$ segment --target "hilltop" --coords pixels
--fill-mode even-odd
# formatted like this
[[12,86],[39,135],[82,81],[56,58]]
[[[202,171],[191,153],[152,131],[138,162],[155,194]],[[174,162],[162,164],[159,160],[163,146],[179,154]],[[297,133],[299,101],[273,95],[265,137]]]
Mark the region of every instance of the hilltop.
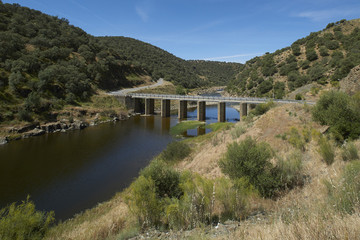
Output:
[[150,44],[127,37],[95,37],[70,24],[67,19],[50,16],[17,4],[4,4],[0,1],[0,118],[0,122],[12,125],[19,122],[48,121],[51,117],[53,112],[60,110],[67,106],[81,106],[93,102],[92,97],[104,91],[115,90],[150,83],[162,78],[175,84],[179,89],[211,86],[216,84],[225,85],[229,80],[234,79],[236,74],[242,65],[235,63],[230,64],[204,61],[186,61]]
[[311,33],[306,37],[300,39],[294,42],[291,46],[278,50],[273,53],[267,53],[260,57],[256,57],[246,62],[244,68],[238,73],[237,78],[228,85],[228,91],[233,94],[252,96],[263,96],[279,98],[283,98],[287,93],[291,92],[300,87],[311,84],[310,90],[316,91],[327,86],[338,88],[342,80],[348,75],[352,68],[360,64],[360,19],[349,20],[351,21],[341,20],[335,23],[329,23],[326,28],[320,31]]

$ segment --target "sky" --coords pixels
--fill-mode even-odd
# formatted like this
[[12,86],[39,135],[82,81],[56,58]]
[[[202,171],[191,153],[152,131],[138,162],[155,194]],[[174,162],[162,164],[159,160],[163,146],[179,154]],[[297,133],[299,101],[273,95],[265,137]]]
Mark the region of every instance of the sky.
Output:
[[185,60],[192,60],[196,59],[244,63],[251,58],[289,46],[298,39],[325,28],[328,23],[346,19],[360,18],[360,0],[217,0],[60,0],[3,0],[3,3],[16,3],[42,12],[50,15],[68,19],[71,24],[81,28],[93,36],[124,36],[134,38],[157,46]]

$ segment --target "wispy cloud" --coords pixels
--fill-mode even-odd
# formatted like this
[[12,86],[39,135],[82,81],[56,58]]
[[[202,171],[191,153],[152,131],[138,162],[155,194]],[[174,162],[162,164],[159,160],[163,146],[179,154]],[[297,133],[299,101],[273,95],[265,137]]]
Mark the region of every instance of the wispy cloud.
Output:
[[359,14],[360,12],[360,8],[358,7],[354,7],[356,8],[346,9],[332,9],[322,10],[308,11],[304,11],[294,15],[297,17],[307,18],[313,21],[322,21],[329,20],[335,18],[345,18],[354,14]]
[[249,53],[247,54],[240,54],[228,56],[224,56],[214,57],[206,58],[203,60],[222,60],[238,58],[252,57],[264,54],[262,53]]
[[70,0],[72,4],[76,5],[76,6],[92,15],[94,17],[106,24],[109,25],[115,26],[111,23],[111,22],[100,16],[94,13],[88,8],[82,4],[80,4],[80,3],[73,0]]
[[149,16],[147,12],[143,7],[137,6],[135,8],[136,12],[140,18],[141,18],[143,22],[147,22],[149,18]]

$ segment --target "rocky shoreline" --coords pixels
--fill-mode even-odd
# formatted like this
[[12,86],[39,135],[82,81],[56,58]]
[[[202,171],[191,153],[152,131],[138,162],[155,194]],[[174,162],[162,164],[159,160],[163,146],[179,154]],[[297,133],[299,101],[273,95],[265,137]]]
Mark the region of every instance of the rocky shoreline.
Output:
[[96,113],[95,117],[85,120],[64,118],[58,121],[42,123],[37,122],[28,124],[23,126],[15,127],[8,127],[4,128],[5,134],[7,136],[0,137],[0,145],[6,144],[12,141],[31,137],[40,136],[49,133],[62,132],[66,132],[74,130],[81,130],[86,128],[90,126],[95,126],[104,123],[121,121],[126,120],[132,116],[137,115],[133,113],[124,113],[116,114],[112,113],[104,119],[101,113]]

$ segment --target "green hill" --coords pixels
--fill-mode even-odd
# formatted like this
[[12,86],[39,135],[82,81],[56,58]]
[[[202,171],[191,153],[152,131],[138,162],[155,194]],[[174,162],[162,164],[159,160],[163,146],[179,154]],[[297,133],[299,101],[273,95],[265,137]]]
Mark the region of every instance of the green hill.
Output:
[[330,83],[335,87],[339,86],[339,81],[348,75],[351,69],[360,64],[360,19],[356,19],[350,21],[342,20],[335,23],[328,24],[326,28],[321,31],[311,33],[309,36],[296,41],[289,47],[284,48],[273,53],[268,53],[260,57],[256,57],[246,62],[244,68],[228,86],[228,90],[235,94],[253,96],[266,96],[278,98],[282,98],[285,94],[307,84],[315,82],[324,85]]
[[10,121],[16,118],[23,120],[29,120],[28,113],[40,115],[62,107],[67,104],[75,105],[80,102],[87,102],[97,89],[110,90],[141,84],[145,76],[155,80],[161,77],[185,88],[193,88],[217,84],[224,85],[235,76],[241,64],[229,64],[201,61],[201,68],[197,62],[183,60],[155,46],[134,39],[123,37],[93,37],[77,27],[70,25],[68,20],[44,14],[38,11],[23,7],[18,4],[3,4],[0,0],[0,121]]

